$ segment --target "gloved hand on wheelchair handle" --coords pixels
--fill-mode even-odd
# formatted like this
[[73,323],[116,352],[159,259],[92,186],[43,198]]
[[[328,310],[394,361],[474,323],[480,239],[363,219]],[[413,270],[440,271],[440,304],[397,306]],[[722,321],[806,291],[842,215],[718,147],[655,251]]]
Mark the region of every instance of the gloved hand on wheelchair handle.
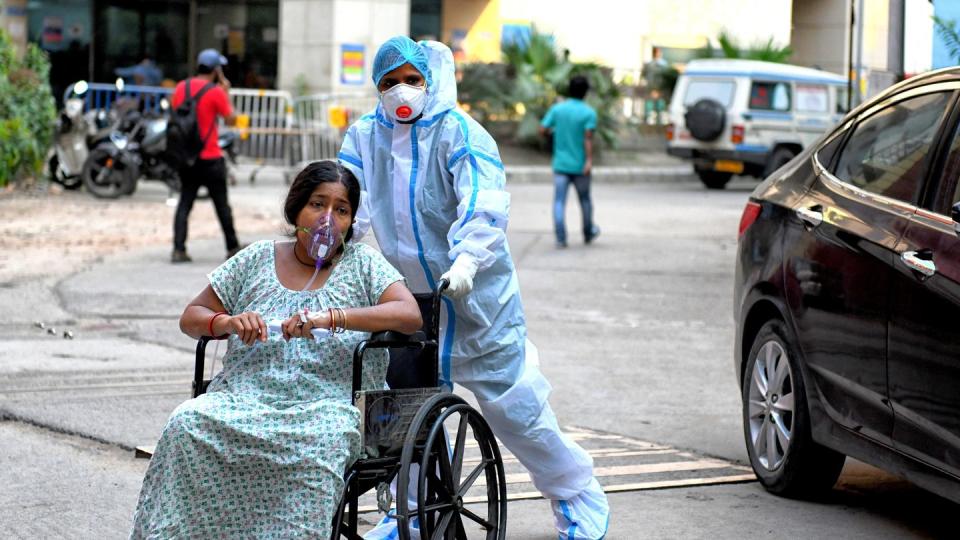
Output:
[[449,281],[449,285],[444,294],[454,299],[458,299],[464,297],[472,291],[474,278],[478,268],[478,263],[472,256],[466,253],[461,253],[457,257],[448,271],[441,276],[441,279],[445,279]]

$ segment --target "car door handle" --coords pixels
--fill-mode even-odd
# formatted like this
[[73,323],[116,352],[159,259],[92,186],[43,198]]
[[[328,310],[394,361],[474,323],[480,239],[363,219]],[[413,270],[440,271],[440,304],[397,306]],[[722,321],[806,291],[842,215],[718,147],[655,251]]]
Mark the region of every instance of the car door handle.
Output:
[[795,210],[797,217],[804,223],[812,227],[817,227],[822,223],[823,219],[822,207],[819,205],[815,205],[808,208],[799,208]]
[[936,272],[936,266],[932,259],[932,254],[928,253],[924,253],[922,257],[918,251],[906,251],[901,254],[901,261],[908,267],[926,277],[933,276]]

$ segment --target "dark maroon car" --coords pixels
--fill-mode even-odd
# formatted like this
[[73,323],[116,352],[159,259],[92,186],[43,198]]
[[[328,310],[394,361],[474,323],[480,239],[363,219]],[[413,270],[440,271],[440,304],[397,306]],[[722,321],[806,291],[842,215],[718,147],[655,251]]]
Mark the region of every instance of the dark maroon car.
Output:
[[850,113],[841,124],[765,180],[752,194],[741,218],[735,289],[736,350],[735,365],[742,389],[744,433],[750,461],[763,486],[783,495],[809,495],[833,486],[847,455],[903,476],[927,489],[960,503],[960,222],[960,67],[925,74],[896,85]]

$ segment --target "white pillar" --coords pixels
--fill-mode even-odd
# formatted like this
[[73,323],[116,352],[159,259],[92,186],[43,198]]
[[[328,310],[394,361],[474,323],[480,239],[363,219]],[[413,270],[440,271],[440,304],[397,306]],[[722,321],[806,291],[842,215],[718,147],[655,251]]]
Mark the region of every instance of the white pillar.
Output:
[[[308,93],[348,90],[372,91],[371,68],[373,57],[380,44],[390,37],[409,34],[410,0],[279,0],[280,31],[279,44],[278,88],[296,93],[299,80],[304,82]],[[344,45],[357,45],[363,48],[363,71],[360,84],[351,84],[342,77],[342,53]]]

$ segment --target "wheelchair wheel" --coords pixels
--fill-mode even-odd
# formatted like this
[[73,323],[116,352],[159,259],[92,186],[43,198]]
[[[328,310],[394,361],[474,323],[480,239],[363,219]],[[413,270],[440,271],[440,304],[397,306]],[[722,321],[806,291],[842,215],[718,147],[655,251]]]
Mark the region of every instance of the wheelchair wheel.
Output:
[[[507,502],[504,469],[498,445],[488,425],[479,413],[460,398],[452,394],[439,394],[422,405],[410,426],[401,458],[397,492],[401,494],[408,493],[412,465],[418,465],[417,484],[417,508],[409,509],[407,496],[399,496],[397,503],[398,532],[401,540],[409,540],[408,523],[413,516],[418,518],[421,538],[435,540],[482,538],[489,540],[501,540],[506,538],[506,522]],[[485,481],[485,495],[476,506],[468,507],[469,499],[480,494],[481,487],[475,484],[482,475]],[[479,459],[465,459],[468,442],[476,444],[480,454]],[[426,432],[426,443],[422,447],[415,443]],[[453,442],[452,450],[447,442],[447,430]]]

